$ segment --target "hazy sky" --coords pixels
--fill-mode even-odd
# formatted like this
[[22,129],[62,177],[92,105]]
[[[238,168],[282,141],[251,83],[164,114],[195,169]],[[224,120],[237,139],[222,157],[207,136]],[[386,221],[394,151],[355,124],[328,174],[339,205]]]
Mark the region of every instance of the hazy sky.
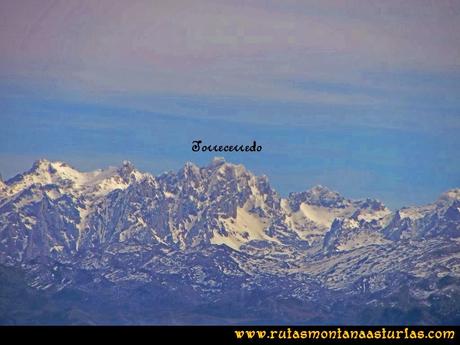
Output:
[[275,189],[282,193],[304,190],[317,183],[329,186],[350,197],[376,196],[392,207],[430,202],[443,191],[460,185],[460,1],[425,0],[383,1],[217,1],[188,1],[0,0],[0,171],[5,179],[29,167],[39,157],[66,161],[83,170],[113,165],[127,158],[141,169],[155,173],[178,168],[187,160],[206,165],[212,155],[191,152],[191,141],[197,139],[216,144],[259,142],[263,147],[262,154],[224,154],[228,161],[243,163],[256,173],[268,175]]

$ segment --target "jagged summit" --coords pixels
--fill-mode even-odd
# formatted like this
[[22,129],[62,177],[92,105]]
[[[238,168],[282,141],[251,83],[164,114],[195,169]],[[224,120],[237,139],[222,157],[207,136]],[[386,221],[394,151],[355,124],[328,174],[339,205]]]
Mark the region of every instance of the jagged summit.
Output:
[[308,192],[310,192],[312,194],[316,194],[333,193],[337,193],[326,187],[320,184],[318,184],[309,189]]
[[211,162],[210,165],[210,167],[217,167],[222,165],[226,163],[226,161],[224,157],[214,157]]
[[122,161],[121,169],[122,168],[129,169],[131,171],[135,169],[134,165],[129,161],[127,160],[126,160]]
[[197,178],[197,179],[201,177],[201,169],[197,165],[192,162],[186,162],[183,167],[179,170],[178,175],[182,176],[185,178]]
[[249,175],[254,176],[251,172],[247,170],[245,166],[241,164],[236,164],[228,162],[222,157],[214,157],[206,169],[213,173],[216,173],[222,175],[234,176]]
[[34,170],[39,169],[51,163],[49,160],[42,158],[40,158],[33,162],[32,169]]
[[456,200],[460,200],[460,188],[456,188],[447,191],[441,194],[442,195],[438,198],[437,203],[444,204],[449,203]]
[[334,200],[343,199],[343,198],[339,193],[321,185],[317,185],[306,191],[306,195],[312,199],[318,200],[318,201],[322,200],[326,201],[330,200],[330,201]]
[[48,171],[53,172],[58,169],[61,168],[69,168],[74,170],[78,170],[63,161],[53,161],[43,158],[42,158],[33,162],[31,169],[27,172],[44,172]]
[[328,188],[321,185],[317,185],[308,190],[304,192],[296,193],[289,193],[289,199],[291,203],[294,208],[298,208],[301,203],[306,203],[318,206],[327,207],[344,208],[350,205],[350,201],[346,199],[337,192],[333,191]]
[[125,160],[126,161],[123,161],[121,166],[117,169],[117,173],[126,181],[129,181],[130,177],[131,179],[131,174],[136,170],[133,164],[129,161]]

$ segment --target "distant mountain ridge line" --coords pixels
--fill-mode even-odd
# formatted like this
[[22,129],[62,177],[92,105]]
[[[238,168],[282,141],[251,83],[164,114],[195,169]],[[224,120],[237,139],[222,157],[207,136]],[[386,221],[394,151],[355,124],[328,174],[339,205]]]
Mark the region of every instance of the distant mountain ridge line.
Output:
[[[123,160],[121,167],[114,166],[110,165],[105,168],[99,168],[95,170],[86,171],[82,171],[72,165],[60,160],[55,161],[49,160],[45,158],[41,158],[33,162],[32,168],[22,173],[18,173],[11,177],[6,179],[2,179],[0,173],[0,188],[5,185],[11,184],[15,179],[21,176],[25,173],[32,171],[34,168],[34,166],[44,163],[62,164],[71,168],[83,174],[93,173],[97,171],[106,171],[112,169],[120,168],[126,164],[130,166],[133,169],[137,170],[132,163],[128,160]],[[158,174],[154,174],[149,172],[142,172],[142,175],[149,176],[157,178],[166,174],[172,173],[176,173],[180,171],[186,166],[190,165],[195,166],[199,168],[206,168],[206,166],[201,167],[190,161],[185,162],[183,167],[178,170],[169,170]],[[237,164],[228,162],[222,157],[214,157],[212,161],[211,166],[215,162],[221,162],[229,164],[235,166],[245,166],[242,164]],[[328,187],[321,184],[311,186],[309,190],[316,188],[323,188],[331,192],[336,194],[345,199],[336,191],[329,189]],[[291,195],[306,192],[300,192],[292,191],[287,194],[287,198]],[[407,207],[412,205],[406,205],[399,208],[394,209],[396,210]],[[264,173],[259,177],[268,178]],[[374,200],[381,201],[377,198],[371,198]],[[453,192],[459,188],[452,188]],[[369,199],[368,198],[356,199],[359,200]]]

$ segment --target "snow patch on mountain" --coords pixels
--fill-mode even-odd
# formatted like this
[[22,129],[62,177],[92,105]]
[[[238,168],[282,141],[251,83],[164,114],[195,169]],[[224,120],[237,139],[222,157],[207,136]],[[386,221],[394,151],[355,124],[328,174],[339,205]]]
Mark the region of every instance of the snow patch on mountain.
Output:
[[238,207],[236,211],[236,218],[221,218],[220,221],[222,225],[221,232],[214,231],[211,240],[211,244],[224,244],[235,250],[239,250],[239,248],[243,243],[255,240],[274,240],[265,233],[265,229],[267,228],[268,222],[247,211],[247,209]]

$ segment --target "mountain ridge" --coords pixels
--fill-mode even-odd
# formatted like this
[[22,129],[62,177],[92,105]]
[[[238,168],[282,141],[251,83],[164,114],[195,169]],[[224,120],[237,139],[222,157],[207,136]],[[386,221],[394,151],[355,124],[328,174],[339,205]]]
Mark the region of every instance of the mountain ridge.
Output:
[[[29,287],[55,295],[73,289],[87,293],[107,285],[107,291],[116,291],[121,286],[129,292],[133,286],[154,285],[156,293],[182,300],[179,291],[193,299],[183,302],[190,306],[230,298],[235,292],[269,294],[277,302],[293,299],[302,304],[331,306],[346,295],[348,303],[377,303],[376,308],[391,308],[387,296],[399,295],[404,286],[411,285],[413,303],[416,308],[438,305],[429,299],[434,294],[449,299],[458,294],[458,286],[450,284],[447,292],[442,288],[428,291],[423,282],[460,279],[460,189],[453,189],[444,193],[432,204],[391,211],[377,199],[350,200],[323,186],[315,186],[305,192],[291,193],[284,199],[270,185],[267,176],[255,176],[242,165],[229,163],[216,157],[208,166],[200,167],[188,161],[178,172],[169,171],[157,176],[140,172],[127,160],[121,166],[88,172],[81,172],[65,163],[40,160],[34,163],[31,169],[6,181],[0,195],[0,266],[23,269]],[[447,314],[437,315],[437,321],[458,320],[459,309],[455,303]],[[157,302],[167,309],[176,308],[171,299],[165,297],[165,302]],[[295,320],[295,312],[279,315],[280,320]],[[249,302],[242,298],[239,311],[243,313]],[[327,320],[333,316],[322,313],[320,318]],[[429,316],[425,315],[421,322],[430,322]],[[395,276],[403,278],[396,282],[392,280]],[[260,309],[251,310],[258,315]]]

